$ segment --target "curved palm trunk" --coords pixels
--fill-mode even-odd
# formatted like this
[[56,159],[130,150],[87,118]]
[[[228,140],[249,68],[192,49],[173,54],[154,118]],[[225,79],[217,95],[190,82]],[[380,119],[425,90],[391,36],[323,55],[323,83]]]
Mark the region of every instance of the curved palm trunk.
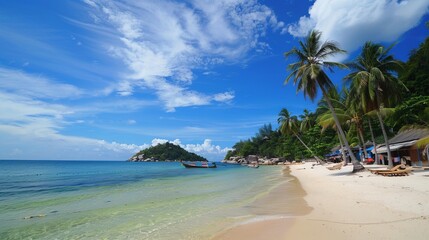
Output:
[[[359,152],[360,152],[362,148],[363,150],[363,142],[359,132],[359,130],[357,130],[357,134],[358,142]],[[362,160],[361,157],[360,153],[359,156],[360,154],[360,160]],[[362,152],[363,154],[363,151]]]
[[325,161],[323,161],[313,153],[313,152],[302,140],[298,135],[297,133],[293,132],[294,134],[298,139],[304,146],[314,157],[318,163],[322,164]]
[[368,119],[368,122],[370,130],[371,137],[373,144],[374,153],[375,157],[375,162],[378,164],[380,164],[379,158],[376,147],[375,139],[374,134],[372,129],[372,125],[370,119]]
[[387,149],[387,153],[388,163],[389,168],[393,167],[393,163],[392,161],[390,147],[387,135],[383,122],[380,111],[378,109],[377,112],[377,116],[382,130],[383,136],[385,140],[385,144]]
[[359,136],[362,142],[363,146],[363,153],[366,160],[368,157],[367,151],[366,150],[366,146],[363,135],[363,132],[361,128],[358,128]]
[[348,165],[347,164],[347,158],[345,152],[343,148],[343,142],[342,142],[340,134],[338,130],[337,129],[337,133],[341,148],[342,156],[344,162],[344,166]]
[[358,161],[354,155],[348,142],[345,135],[337,116],[330,100],[326,91],[322,85],[318,82],[321,89],[324,97],[328,104],[328,106],[331,112],[341,137],[351,158],[353,166],[353,172],[357,172],[365,169],[362,164]]

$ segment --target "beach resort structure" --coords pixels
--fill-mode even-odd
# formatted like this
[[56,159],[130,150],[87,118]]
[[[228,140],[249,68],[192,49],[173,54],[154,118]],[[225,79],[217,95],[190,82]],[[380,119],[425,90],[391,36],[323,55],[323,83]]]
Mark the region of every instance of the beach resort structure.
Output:
[[[389,140],[390,149],[392,154],[394,164],[398,164],[403,163],[412,166],[429,166],[428,157],[428,146],[419,146],[418,141],[424,138],[429,137],[429,129],[412,129],[401,132]],[[383,164],[387,164],[387,149],[384,143],[377,146],[376,150],[378,155],[386,162]]]
[[[389,143],[394,165],[401,164],[405,164],[411,166],[429,166],[428,157],[429,145],[420,145],[418,141],[429,137],[429,129],[409,129],[411,130],[406,130],[399,133],[389,140]],[[385,144],[381,144],[377,145],[375,150],[373,144],[367,141],[366,147],[367,154],[371,161],[365,158],[364,163],[373,163],[375,153],[377,153],[382,164],[387,166],[387,148]],[[324,156],[331,162],[342,162],[342,150],[340,146],[337,146],[332,148],[330,153]],[[359,159],[363,159],[363,150],[358,147],[354,147],[352,150],[354,155]]]

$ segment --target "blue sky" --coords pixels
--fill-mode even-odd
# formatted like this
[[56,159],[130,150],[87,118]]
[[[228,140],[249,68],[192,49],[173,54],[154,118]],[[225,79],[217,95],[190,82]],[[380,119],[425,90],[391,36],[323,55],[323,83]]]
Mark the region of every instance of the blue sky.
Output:
[[[284,60],[283,53],[291,49],[311,29],[316,28],[323,32],[323,38],[337,42],[349,52],[335,60],[347,61],[357,54],[361,45],[369,40],[386,44],[396,43],[393,53],[402,60],[428,36],[429,31],[424,24],[428,19],[429,2],[424,0],[406,1],[388,0],[320,0],[310,1],[288,0],[190,0],[186,1],[166,0],[143,1],[121,0],[111,1],[81,0],[0,1],[0,159],[124,160],[139,150],[168,140],[211,160],[220,160],[235,142],[252,137],[262,125],[271,122],[275,128],[278,113],[283,106],[297,116],[306,108],[314,111],[317,102],[306,101],[292,84],[283,85],[289,60]],[[339,71],[329,76],[339,85],[345,72]]]

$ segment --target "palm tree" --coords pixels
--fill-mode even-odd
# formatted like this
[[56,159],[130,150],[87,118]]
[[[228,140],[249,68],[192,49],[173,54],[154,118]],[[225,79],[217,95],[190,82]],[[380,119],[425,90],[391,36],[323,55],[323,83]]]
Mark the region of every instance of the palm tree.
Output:
[[327,97],[329,89],[334,87],[332,82],[324,71],[324,69],[328,69],[332,72],[334,67],[344,68],[348,67],[346,65],[339,63],[326,60],[339,53],[344,53],[345,51],[340,49],[335,43],[328,41],[322,43],[320,39],[322,34],[318,31],[314,30],[309,33],[304,42],[300,40],[300,49],[294,47],[293,49],[285,53],[285,57],[288,58],[292,56],[297,58],[298,61],[288,65],[288,70],[291,72],[284,82],[287,83],[292,79],[297,87],[297,91],[303,91],[305,97],[309,97],[313,101],[317,94],[319,88],[322,92],[324,97],[333,116],[337,128],[349,154],[352,159],[353,167],[353,172],[359,171],[364,169],[353,154],[340,123],[335,113],[335,111],[329,98]]
[[361,142],[363,149],[363,153],[365,158],[368,158],[368,156],[365,143],[366,143],[364,136],[364,112],[362,107],[359,101],[360,100],[356,98],[352,98],[348,89],[344,89],[346,112],[348,113],[349,118],[348,122],[355,125],[359,141]]
[[322,134],[326,129],[331,128],[332,128],[336,131],[338,138],[343,159],[344,165],[347,165],[347,158],[343,147],[344,145],[341,139],[342,139],[338,130],[336,127],[335,121],[333,120],[332,115],[329,109],[325,110],[323,110],[319,108],[319,111],[324,111],[318,117],[316,121],[322,128]]
[[[344,165],[347,165],[347,158],[344,149],[344,145],[341,137],[336,125],[335,121],[326,101],[323,98],[318,104],[317,112],[320,112],[317,119],[317,123],[322,127],[322,132],[329,128],[333,128],[337,132],[338,138],[340,144]],[[337,117],[342,126],[351,119],[347,114],[347,108],[344,102],[344,98],[340,96],[338,92],[335,88],[329,89],[328,96],[327,96],[331,101]]]
[[302,116],[301,114],[300,116],[301,122],[300,127],[300,131],[304,131],[311,128],[314,124],[313,115],[309,110],[305,109],[304,108]]
[[314,157],[320,164],[323,161],[318,157],[313,153],[313,152],[303,141],[299,136],[297,131],[298,127],[298,119],[294,116],[290,116],[289,112],[287,109],[283,108],[279,113],[278,122],[280,126],[280,132],[283,134],[290,134],[292,133],[303,145]]
[[353,72],[346,76],[344,80],[351,81],[350,94],[353,98],[359,99],[362,107],[365,112],[375,111],[380,124],[387,149],[388,161],[390,167],[394,166],[393,165],[389,143],[387,135],[382,118],[381,109],[395,103],[401,95],[401,88],[406,89],[402,82],[397,77],[397,73],[402,65],[399,61],[395,60],[393,56],[389,54],[391,47],[386,49],[381,45],[370,42],[366,42],[362,50],[362,52],[352,63],[348,64]]
[[371,119],[369,117],[368,119],[368,123],[370,131],[372,143],[373,143],[373,147],[375,159],[375,163],[377,164],[381,164],[381,161],[380,163],[379,158],[376,145],[375,139],[372,127]]

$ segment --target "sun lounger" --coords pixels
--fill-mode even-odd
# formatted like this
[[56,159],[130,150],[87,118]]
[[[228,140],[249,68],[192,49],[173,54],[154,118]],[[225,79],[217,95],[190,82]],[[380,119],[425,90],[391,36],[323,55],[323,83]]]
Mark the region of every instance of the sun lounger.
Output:
[[380,172],[377,174],[384,176],[408,176],[411,171],[411,169],[406,169],[404,170],[399,170],[387,172]]
[[412,171],[425,171],[429,170],[429,167],[417,166],[413,166],[411,167]]
[[378,174],[384,172],[391,172],[396,171],[401,169],[399,168],[405,168],[405,166],[403,165],[398,165],[390,169],[369,169],[370,172],[376,174]]
[[342,168],[343,164],[344,163],[338,163],[338,164],[331,166],[327,167],[327,169],[332,170],[340,170]]

